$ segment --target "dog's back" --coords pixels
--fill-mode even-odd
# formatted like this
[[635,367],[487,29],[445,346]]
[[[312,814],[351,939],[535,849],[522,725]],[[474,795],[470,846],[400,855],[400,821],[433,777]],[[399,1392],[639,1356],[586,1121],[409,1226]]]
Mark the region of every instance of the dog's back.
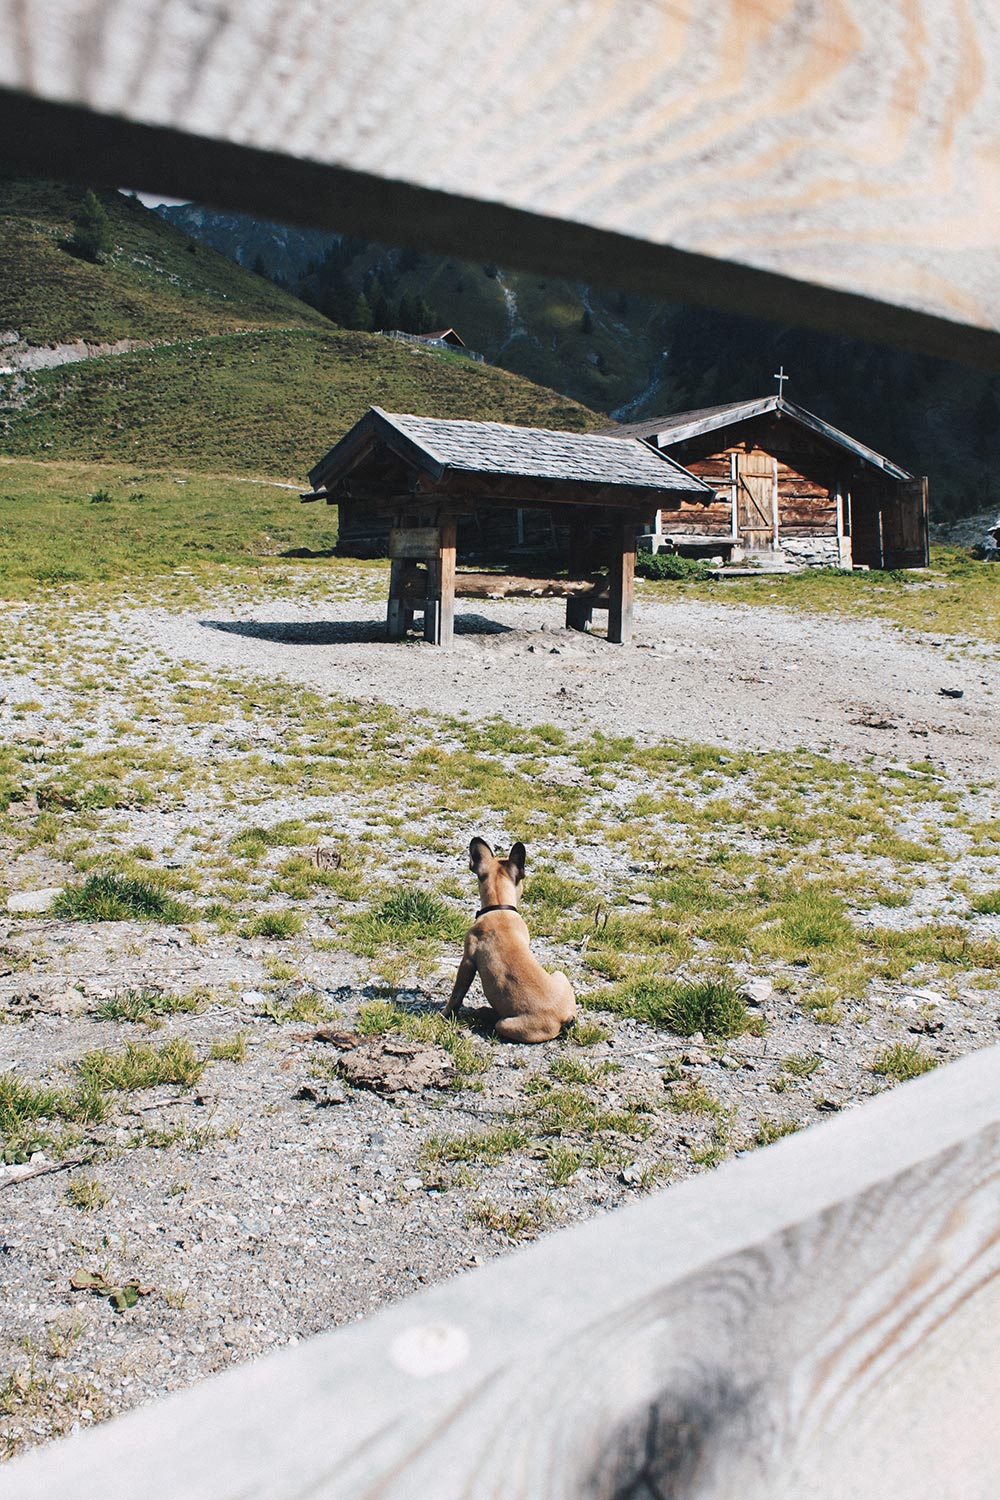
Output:
[[501,1039],[534,1043],[551,1039],[576,1015],[575,996],[566,975],[546,971],[532,954],[527,926],[517,909],[524,876],[526,852],[523,844],[515,844],[507,860],[498,859],[485,841],[476,837],[470,844],[470,867],[478,876],[480,887],[480,910],[466,937],[464,955],[445,1014],[454,1015],[478,972],[486,1000],[498,1018],[494,1032]]

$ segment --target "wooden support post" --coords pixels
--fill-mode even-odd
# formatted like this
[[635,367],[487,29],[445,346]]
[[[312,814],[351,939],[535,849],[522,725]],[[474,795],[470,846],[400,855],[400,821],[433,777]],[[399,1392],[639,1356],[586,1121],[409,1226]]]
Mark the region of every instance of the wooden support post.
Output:
[[438,553],[430,562],[424,622],[424,637],[432,643],[449,649],[453,643],[456,559],[456,518],[452,515],[440,521]]
[[632,637],[635,564],[636,524],[635,519],[629,519],[613,527],[613,546],[609,569],[610,598],[609,602],[608,641],[614,643],[628,643]]
[[408,623],[406,615],[411,614],[404,604],[401,591],[402,579],[407,563],[401,559],[392,559],[390,567],[390,578],[387,611],[387,635],[389,640],[399,640],[404,637]]
[[[588,571],[591,565],[590,549],[591,527],[590,517],[586,514],[574,516],[571,522],[567,565],[570,578]],[[566,603],[565,624],[567,629],[586,631],[590,626],[592,619],[592,608],[585,599],[569,596]]]

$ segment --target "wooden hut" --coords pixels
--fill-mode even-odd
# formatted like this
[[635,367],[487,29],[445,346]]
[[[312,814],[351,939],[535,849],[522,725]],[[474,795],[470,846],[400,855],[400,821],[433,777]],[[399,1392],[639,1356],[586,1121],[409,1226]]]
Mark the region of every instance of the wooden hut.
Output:
[[341,517],[387,527],[391,569],[387,621],[389,638],[401,638],[420,612],[425,636],[436,644],[451,644],[455,593],[478,597],[522,591],[497,574],[457,573],[457,522],[462,515],[486,522],[497,513],[548,513],[552,535],[565,539],[552,577],[517,580],[526,592],[564,595],[567,627],[585,629],[595,608],[609,610],[608,640],[620,643],[631,638],[636,531],[696,498],[710,504],[715,495],[709,486],[653,447],[635,439],[517,427],[489,422],[434,419],[387,413],[374,406],[308,473],[312,489],[303,499],[339,505]]
[[926,566],[928,559],[927,483],[815,415],[777,395],[623,425],[607,430],[643,439],[705,480],[715,492],[709,503],[696,496],[657,520],[652,542],[667,541],[681,549],[718,551],[731,555],[782,557],[791,562],[820,566],[899,568]]

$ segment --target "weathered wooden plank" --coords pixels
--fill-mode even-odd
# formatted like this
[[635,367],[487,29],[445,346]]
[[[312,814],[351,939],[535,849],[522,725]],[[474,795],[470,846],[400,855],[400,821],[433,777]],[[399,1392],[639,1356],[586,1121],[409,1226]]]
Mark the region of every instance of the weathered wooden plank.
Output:
[[456,561],[456,519],[453,515],[443,519],[440,528],[440,545],[436,566],[436,579],[440,600],[440,623],[438,644],[447,649],[453,645],[454,631]]
[[653,1492],[685,1500],[830,1500],[877,1495],[880,1500],[992,1500],[1000,1490],[1000,1448],[994,1413],[1000,1363],[1000,1051],[992,1048],[874,1099],[855,1111],[605,1217],[560,1233],[359,1323],[213,1378],[200,1386],[11,1464],[4,1471],[4,1500],[135,1500],[288,1500],[308,1494],[331,1500],[575,1500],[648,1499]]
[[489,572],[479,572],[463,569],[455,573],[455,596],[463,598],[502,598],[521,597],[532,598],[547,597],[581,601],[588,608],[607,607],[607,580],[602,578],[589,578],[577,579],[565,577],[547,578]]
[[613,531],[613,544],[609,567],[609,612],[607,638],[609,642],[626,644],[631,641],[633,627],[635,580],[636,528],[634,522],[622,524]]
[[426,561],[436,556],[439,545],[439,532],[437,527],[392,527],[389,532],[388,555],[392,558]]
[[469,27],[466,0],[385,0],[373,9],[338,0],[247,0],[235,7],[197,1],[1,0],[0,125],[7,168],[109,182],[136,181],[200,201],[399,240],[443,250],[726,307],[900,343],[997,367],[1000,362],[1000,109],[1000,13],[982,0],[794,0],[766,7],[751,0],[707,0],[696,6],[580,0],[569,13],[555,0],[497,0]]

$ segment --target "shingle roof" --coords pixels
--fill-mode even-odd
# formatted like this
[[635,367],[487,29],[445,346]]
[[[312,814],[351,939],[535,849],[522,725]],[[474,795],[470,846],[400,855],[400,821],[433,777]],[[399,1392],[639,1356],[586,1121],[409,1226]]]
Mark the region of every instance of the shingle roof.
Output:
[[853,453],[858,457],[896,478],[909,479],[912,475],[885,457],[812,413],[776,395],[651,418],[641,422],[624,424],[604,430],[610,435],[616,433],[658,444],[662,448],[752,417],[772,413],[787,416],[821,436]]
[[[391,428],[425,456],[428,467],[440,477],[445,469],[484,474],[493,474],[664,491],[710,492],[709,487],[667,456],[633,438],[526,428],[491,422],[427,418],[406,414],[387,413],[374,406],[364,424],[373,414],[383,429]],[[322,475],[343,444],[347,444],[353,435],[349,433],[310,474]]]

